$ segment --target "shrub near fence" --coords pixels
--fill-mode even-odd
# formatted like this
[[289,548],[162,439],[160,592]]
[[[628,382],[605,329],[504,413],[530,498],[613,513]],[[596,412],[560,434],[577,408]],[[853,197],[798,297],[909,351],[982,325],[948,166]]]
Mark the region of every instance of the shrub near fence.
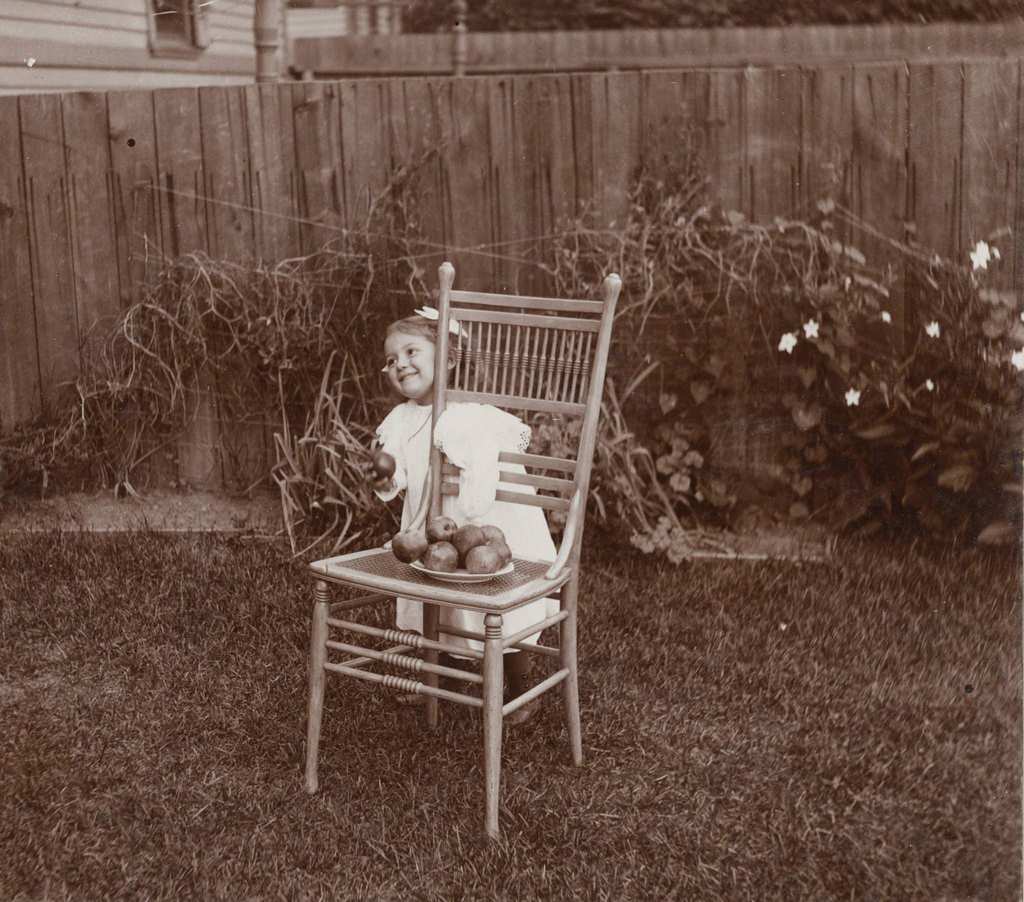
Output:
[[[371,197],[405,162],[423,160],[419,191],[422,267],[429,273],[444,256],[456,261],[461,286],[541,291],[550,284],[538,261],[568,218],[589,210],[597,222],[623,221],[631,176],[641,164],[653,170],[691,148],[680,136],[696,135],[694,150],[706,163],[712,194],[753,221],[805,215],[821,195],[831,195],[878,231],[857,242],[873,258],[913,222],[920,242],[961,259],[972,241],[1008,224],[1020,235],[1021,61],[866,65],[454,79],[409,79],[0,98],[0,129],[17,138],[0,144],[0,421],[4,433],[54,408],[63,386],[78,375],[82,344],[136,298],[166,259],[195,250],[225,259],[273,261],[311,252],[345,229],[361,226]],[[218,449],[232,429],[218,422],[215,398],[209,397],[190,438],[181,445],[177,467],[188,482],[224,479]],[[1019,288],[1022,262],[1019,236],[1003,261],[1006,285]],[[250,428],[268,452],[253,467],[266,466],[271,445],[258,424]],[[733,453],[740,465],[757,450],[742,442]],[[742,411],[732,411],[737,436],[746,431]]]

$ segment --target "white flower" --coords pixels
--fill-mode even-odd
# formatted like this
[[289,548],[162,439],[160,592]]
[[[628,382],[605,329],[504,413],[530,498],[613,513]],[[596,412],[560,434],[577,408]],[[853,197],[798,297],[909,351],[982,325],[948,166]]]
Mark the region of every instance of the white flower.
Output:
[[805,323],[803,327],[806,339],[817,338],[819,331],[819,323],[815,320],[812,319]]
[[882,321],[888,324],[892,322],[892,318],[891,314],[887,311],[882,311],[881,316]]
[[987,243],[982,240],[977,243],[974,250],[969,253],[973,269],[987,269],[988,262],[993,256]]
[[1020,315],[1020,319],[1023,323],[1024,321],[1024,313],[1023,311]]
[[857,406],[859,403],[861,392],[858,390],[851,388],[845,393],[846,406]]
[[940,326],[937,321],[933,321],[927,325],[925,329],[927,335],[933,338],[938,338],[941,333]]
[[790,332],[782,335],[779,343],[778,350],[791,354],[797,343],[798,339],[796,333]]
[[844,280],[844,290],[849,291],[852,284],[852,280],[850,276],[846,276]]
[[1011,354],[1011,364],[1019,371],[1024,371],[1024,348]]
[[780,622],[779,625],[779,630],[784,631],[788,628],[788,624],[784,622]]
[[26,67],[30,68],[34,67],[37,61],[35,57],[28,57],[25,61]]
[[930,392],[934,391],[935,387],[934,383],[931,379],[927,379],[925,383],[926,390]]
[[992,257],[998,261],[1001,257],[998,247],[992,246],[991,251]]

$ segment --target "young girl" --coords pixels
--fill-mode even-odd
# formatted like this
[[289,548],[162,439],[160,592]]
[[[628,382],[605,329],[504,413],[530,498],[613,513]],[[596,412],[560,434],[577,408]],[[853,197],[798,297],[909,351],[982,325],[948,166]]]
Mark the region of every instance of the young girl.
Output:
[[[429,464],[437,313],[426,307],[423,312],[394,322],[388,328],[384,344],[386,376],[391,387],[405,400],[387,415],[376,431],[382,448],[394,457],[397,466],[392,477],[370,480],[380,499],[389,501],[405,490],[401,527],[406,529],[418,510]],[[458,496],[442,496],[442,514],[453,519],[459,527],[469,522],[499,526],[514,557],[553,561],[557,554],[542,508],[496,501],[480,517],[468,518]],[[500,450],[525,451],[530,429],[515,417],[488,405],[465,405],[451,403],[446,410],[466,407],[480,420],[480,434],[496,438]],[[508,636],[559,611],[556,598],[541,599],[504,615],[503,629]],[[513,650],[506,652],[505,669],[513,698],[528,688],[529,655]],[[482,633],[484,614],[460,609],[440,607],[439,624]],[[396,622],[399,629],[422,632],[422,605],[416,601],[398,597]],[[481,642],[445,635],[445,641],[454,645],[482,649]],[[529,718],[535,708],[532,704],[522,707],[508,719],[515,724]],[[532,487],[498,483],[500,489],[533,492]],[[501,463],[502,470],[524,474],[523,466]],[[459,328],[452,322],[452,345],[458,340]],[[454,347],[450,350],[449,368],[454,365]],[[536,643],[539,633],[524,641]]]

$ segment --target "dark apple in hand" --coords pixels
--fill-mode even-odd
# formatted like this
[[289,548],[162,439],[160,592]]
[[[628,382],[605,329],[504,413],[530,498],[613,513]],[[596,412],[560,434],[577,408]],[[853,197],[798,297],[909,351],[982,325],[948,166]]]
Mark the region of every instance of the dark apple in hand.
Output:
[[427,524],[426,531],[426,535],[429,542],[449,542],[458,528],[456,522],[451,518],[444,516],[432,518]]
[[411,563],[419,559],[426,551],[428,547],[428,541],[423,533],[415,530],[408,530],[397,533],[392,540],[392,552],[397,559],[404,563]]
[[396,468],[396,462],[394,457],[390,454],[382,450],[378,450],[373,455],[371,464],[374,474],[377,479],[387,479],[394,475]]
[[446,541],[437,541],[428,546],[421,559],[421,563],[426,569],[441,572],[453,572],[458,568],[459,556],[455,546]]

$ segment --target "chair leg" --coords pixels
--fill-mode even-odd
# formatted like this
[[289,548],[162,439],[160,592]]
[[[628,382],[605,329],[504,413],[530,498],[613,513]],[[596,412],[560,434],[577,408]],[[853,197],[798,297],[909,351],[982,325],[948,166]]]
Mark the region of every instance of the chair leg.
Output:
[[312,619],[309,664],[309,690],[307,724],[307,738],[305,780],[305,788],[310,794],[318,790],[318,752],[323,706],[325,679],[326,643],[328,635],[328,584],[318,580],[315,586],[315,600]]
[[498,819],[503,718],[502,714],[503,696],[503,681],[502,616],[488,613],[485,617],[485,642],[483,666],[483,725],[485,753],[484,769],[485,775],[485,801],[486,807],[485,826],[488,837],[497,839],[499,835]]
[[573,577],[563,588],[560,594],[561,610],[568,611],[568,615],[559,625],[560,667],[569,669],[569,674],[562,684],[562,690],[568,735],[573,763],[578,766],[583,763],[581,725],[579,699],[577,655],[577,578]]
[[[438,641],[439,608],[436,604],[424,603],[423,608],[423,637],[434,641]],[[429,694],[426,697],[426,717],[428,729],[434,729],[438,726],[439,712],[439,701],[437,697]],[[437,665],[439,655],[436,649],[425,649],[424,659],[428,663]],[[438,688],[439,682],[437,674],[426,672],[424,681],[428,687]]]

